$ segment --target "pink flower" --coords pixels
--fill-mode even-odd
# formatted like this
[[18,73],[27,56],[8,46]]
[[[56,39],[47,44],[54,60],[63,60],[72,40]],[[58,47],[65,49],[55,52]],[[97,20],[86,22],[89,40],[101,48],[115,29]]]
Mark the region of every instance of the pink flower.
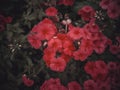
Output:
[[63,72],[65,70],[66,64],[65,60],[63,58],[59,57],[57,58],[53,58],[51,61],[50,66],[49,66],[51,70],[59,72]]
[[82,90],[82,88],[80,84],[75,81],[71,81],[73,82],[69,82],[68,85],[68,90]]
[[22,79],[23,83],[27,86],[29,87],[33,85],[34,83],[34,81],[26,77],[28,76],[24,75],[23,74]]
[[54,7],[50,7],[46,9],[45,12],[47,16],[56,16],[58,12],[56,8]]
[[96,82],[95,82],[92,80],[86,80],[83,85],[84,86],[84,90],[97,90],[97,86]]
[[95,15],[95,11],[91,6],[87,6],[87,5],[83,7],[78,11],[78,15],[80,15],[82,19],[86,21],[90,21]]

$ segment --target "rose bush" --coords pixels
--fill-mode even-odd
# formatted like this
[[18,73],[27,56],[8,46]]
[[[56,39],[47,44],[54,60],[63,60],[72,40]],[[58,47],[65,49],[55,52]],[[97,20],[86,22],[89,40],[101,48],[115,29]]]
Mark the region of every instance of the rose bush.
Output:
[[[1,86],[1,90],[63,90],[120,90],[120,28],[120,14],[119,10],[120,8],[120,4],[119,0],[57,0],[24,0],[20,2],[19,0],[12,0],[10,1],[6,0],[1,2],[0,9],[0,56],[0,74],[1,76],[0,80]],[[8,6],[7,3],[11,3]]]

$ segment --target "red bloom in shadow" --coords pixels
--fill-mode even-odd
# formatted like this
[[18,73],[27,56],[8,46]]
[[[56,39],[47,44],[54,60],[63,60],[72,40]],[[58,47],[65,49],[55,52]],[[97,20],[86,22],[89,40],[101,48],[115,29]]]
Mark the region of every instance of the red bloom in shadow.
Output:
[[60,82],[60,80],[58,78],[54,79],[55,78],[50,78],[50,79],[45,81],[40,88],[40,90],[67,90],[67,88],[63,86]]
[[36,35],[32,34],[34,35],[31,34],[29,36],[28,34],[28,38],[27,36],[29,42],[31,45],[32,46],[36,49],[39,49],[41,45],[41,40],[39,40],[39,39]]
[[83,61],[87,59],[88,55],[88,54],[81,50],[78,50],[74,52],[73,55],[75,60],[78,60]]
[[75,81],[71,81],[73,82],[69,82],[68,85],[68,90],[82,90],[82,88],[80,84]]
[[86,21],[90,21],[95,15],[95,11],[91,6],[87,6],[87,5],[83,7],[78,11],[78,15],[80,15],[82,19]]
[[34,81],[30,79],[25,75],[23,75],[22,78],[23,83],[27,86],[29,87],[33,85],[34,83]]
[[51,59],[51,61],[50,66],[49,66],[51,70],[59,72],[63,72],[65,70],[66,64],[65,60],[63,58],[59,57],[60,58],[55,58]]
[[54,7],[50,7],[46,9],[45,12],[47,16],[56,16],[58,12],[56,8]]
[[110,0],[103,0],[100,2],[100,6],[104,9],[108,9],[108,5],[110,4]]
[[86,80],[83,85],[84,86],[84,90],[97,90],[97,86],[96,82],[95,82],[92,80]]

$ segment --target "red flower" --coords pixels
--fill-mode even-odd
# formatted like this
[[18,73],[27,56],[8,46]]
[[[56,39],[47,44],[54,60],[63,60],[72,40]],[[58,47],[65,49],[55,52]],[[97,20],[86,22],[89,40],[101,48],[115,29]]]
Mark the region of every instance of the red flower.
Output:
[[[109,81],[104,81],[106,82],[102,82],[98,84],[98,89],[96,90],[111,90],[111,87],[109,82],[110,82],[112,81],[107,82]],[[114,90],[115,90],[115,89],[114,88]]]
[[106,77],[108,73],[108,69],[106,64],[103,62],[105,61],[99,60],[95,62],[90,61],[92,62],[87,62],[84,68],[87,73],[91,75],[94,80],[98,81],[105,80]]
[[68,85],[68,90],[82,90],[82,88],[79,83],[75,82],[77,81],[71,81],[73,82],[69,82]]
[[63,50],[64,54],[71,56],[72,56],[73,52],[75,49],[73,42],[70,40],[66,40],[65,42],[64,40],[63,46]]
[[81,42],[80,46],[80,50],[84,52],[89,55],[91,55],[93,51],[93,41],[89,39],[82,39]]
[[96,82],[95,82],[92,80],[87,80],[86,82],[85,80],[83,87],[84,85],[84,90],[97,90],[98,89],[97,86]]
[[92,33],[96,33],[99,32],[99,27],[96,23],[95,25],[95,22],[92,22],[91,20],[91,22],[85,25],[84,28],[88,30],[88,31]]
[[110,0],[103,0],[100,2],[100,6],[104,9],[108,9],[108,5],[110,4]]
[[45,81],[40,88],[40,90],[58,90],[58,88],[60,85],[60,81],[57,77],[56,79],[51,78],[51,79]]
[[63,58],[59,57],[60,58],[54,58],[51,60],[50,67],[51,70],[59,72],[63,72],[65,70],[66,64],[65,60]]
[[108,68],[106,64],[103,60],[97,60],[95,63],[97,68],[99,71],[100,72],[101,70],[101,73],[107,73],[108,72]]
[[52,38],[55,34],[57,30],[55,25],[54,24],[50,19],[46,18],[44,20],[39,23],[35,26],[33,28],[31,32],[36,34],[37,37],[39,37],[39,39],[44,40],[48,40]]
[[74,40],[78,40],[83,37],[83,29],[78,27],[72,27],[74,28],[70,28],[70,30],[67,35]]
[[68,90],[62,85],[61,85],[60,81],[57,77],[56,79],[50,78],[50,79],[45,81],[40,88],[40,90]]
[[97,75],[95,78],[97,80],[105,80],[106,77],[108,73],[108,68],[106,64],[103,60],[99,60],[95,62],[97,70],[98,70]]
[[95,15],[95,11],[91,6],[87,6],[87,5],[83,7],[78,11],[78,15],[80,15],[82,19],[86,21],[90,21]]
[[66,34],[60,33],[58,33],[57,36],[62,42],[63,43],[67,40],[69,39]]
[[97,70],[95,62],[91,61],[92,62],[87,62],[84,67],[84,69],[87,73],[91,75],[95,73]]
[[79,50],[78,50],[74,52],[73,55],[75,60],[78,60],[83,61],[87,59],[88,55],[88,54],[83,51]]
[[47,16],[56,16],[58,12],[56,8],[54,7],[50,7],[46,9],[45,12]]
[[41,45],[41,41],[35,34],[32,34],[28,35],[27,39],[28,37],[28,41],[31,45],[32,46],[36,49],[39,49]]
[[44,39],[49,40],[50,39],[55,35],[56,31],[56,30],[53,25],[48,24],[44,24],[40,26],[39,27],[39,31],[38,35],[40,36],[42,40],[46,40]]
[[108,66],[108,70],[111,71],[115,71],[117,68],[117,64],[114,62],[109,62],[107,66]]
[[119,48],[120,49],[120,47],[119,47],[116,45],[110,45],[110,49],[109,49],[112,54],[118,54],[120,52]]
[[51,48],[46,48],[44,51],[43,60],[47,63],[45,64],[49,67],[51,63],[51,58],[52,60],[55,56],[56,54],[55,50],[54,52]]
[[120,6],[119,6],[114,2],[112,3],[111,4],[110,2],[109,7],[107,11],[108,16],[113,19],[118,18],[120,15],[120,11],[119,10]]
[[75,0],[59,0],[58,4],[61,5],[62,4],[66,6],[72,6],[74,4]]
[[34,81],[26,77],[28,76],[24,75],[23,74],[22,79],[23,83],[27,86],[29,87],[33,85],[34,83]]
[[91,33],[89,30],[85,29],[83,31],[83,38],[86,39],[91,39],[92,34]]
[[100,38],[97,38],[97,39],[93,41],[94,45],[94,49],[96,53],[101,54],[104,52],[107,45],[107,40],[108,40],[102,33],[98,33],[98,36],[96,36]]
[[62,54],[61,56],[65,61],[67,64],[69,62],[71,57],[70,56],[63,53]]
[[61,49],[62,48],[62,44],[61,40],[56,37],[57,38],[53,38],[48,41],[48,47],[52,48],[51,49],[56,51]]

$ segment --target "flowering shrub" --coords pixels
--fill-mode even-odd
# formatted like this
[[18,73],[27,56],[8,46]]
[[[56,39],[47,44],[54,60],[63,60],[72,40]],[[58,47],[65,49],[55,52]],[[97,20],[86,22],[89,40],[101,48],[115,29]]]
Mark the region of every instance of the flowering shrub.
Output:
[[[1,90],[46,90],[120,90],[120,62],[119,64],[120,56],[120,26],[119,28],[120,20],[120,11],[119,13],[120,5],[120,1],[118,0],[65,0],[23,0],[20,4],[19,0],[14,0],[8,1],[11,5],[3,7],[5,3],[6,5],[6,1],[0,1],[3,5],[1,5],[0,20],[0,38],[1,44],[0,48],[1,68],[0,74],[2,75],[0,80],[2,83],[2,87]],[[18,7],[13,5],[17,3],[21,8],[16,8]],[[6,80],[8,84],[3,83]]]

